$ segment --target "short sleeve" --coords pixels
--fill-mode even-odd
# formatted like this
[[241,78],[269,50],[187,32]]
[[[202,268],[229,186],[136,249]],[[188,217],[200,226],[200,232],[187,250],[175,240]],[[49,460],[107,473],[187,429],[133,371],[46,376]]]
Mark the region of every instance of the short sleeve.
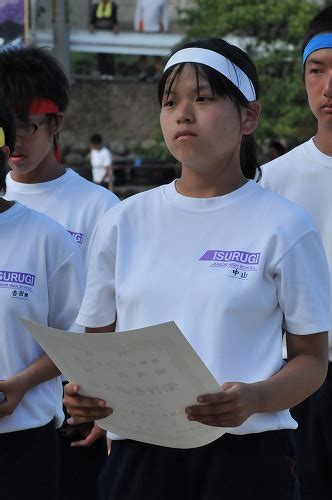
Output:
[[115,255],[107,243],[108,239],[103,230],[103,226],[99,225],[92,243],[88,272],[86,288],[81,308],[77,318],[76,323],[86,327],[102,327],[113,323],[116,318],[115,289]]
[[74,323],[81,304],[84,288],[84,270],[80,250],[75,247],[74,250],[55,270],[49,280],[48,286],[49,300],[49,308],[48,325],[52,327],[67,330],[71,328]]
[[279,303],[284,315],[284,328],[289,332],[297,335],[318,333],[330,329],[330,286],[328,265],[320,236],[316,230],[312,230],[299,239],[278,262],[274,278],[277,286]]
[[105,148],[105,150],[103,152],[103,166],[106,167],[112,164],[112,155],[109,149]]

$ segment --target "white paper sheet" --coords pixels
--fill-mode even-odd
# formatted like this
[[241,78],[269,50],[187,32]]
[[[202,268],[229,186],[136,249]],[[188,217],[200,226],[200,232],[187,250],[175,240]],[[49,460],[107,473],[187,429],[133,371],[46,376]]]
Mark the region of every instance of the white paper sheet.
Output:
[[25,325],[68,380],[77,383],[80,387],[80,394],[104,399],[113,410],[113,415],[97,421],[100,427],[131,439],[168,447],[185,448],[192,448],[208,444],[223,435],[228,429],[212,427],[195,422],[188,421],[184,410],[187,406],[197,404],[197,395],[219,392],[220,386],[173,321],[147,328],[118,333],[81,334],[66,332],[21,319]]

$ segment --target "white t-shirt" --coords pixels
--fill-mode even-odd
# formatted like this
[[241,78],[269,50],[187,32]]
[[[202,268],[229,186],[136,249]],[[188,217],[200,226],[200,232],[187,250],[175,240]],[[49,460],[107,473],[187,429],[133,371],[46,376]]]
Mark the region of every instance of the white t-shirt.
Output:
[[[93,246],[86,290],[77,323],[91,327],[105,326],[117,321],[116,331],[130,330],[174,320],[190,343],[220,384],[229,381],[253,382],[267,379],[282,368],[282,327],[295,334],[309,334],[329,329],[329,281],[327,264],[319,234],[312,219],[304,210],[287,200],[249,181],[241,188],[224,196],[206,199],[184,197],[176,191],[174,182],[131,197],[106,213],[99,226]],[[288,410],[253,415],[239,427],[232,429],[233,434],[242,434],[297,427]]]
[[[329,265],[330,275],[332,278],[332,196],[331,192],[332,180],[332,157],[324,154],[319,151],[315,145],[312,138],[307,142],[302,144],[286,154],[263,166],[263,174],[261,182],[262,185],[284,196],[305,208],[313,217],[320,231]],[[332,330],[329,333],[329,358],[332,362]],[[331,314],[332,312],[332,302],[331,304]]]
[[[76,245],[60,225],[46,216],[15,203],[13,207],[0,214],[0,379],[4,380],[22,370],[41,357],[45,353],[16,316],[20,316],[45,325],[66,330],[71,326],[75,319],[83,296],[82,261],[80,253]],[[59,376],[31,389],[26,394],[12,415],[0,419],[0,433],[4,433],[47,425],[55,416],[57,427],[63,422],[62,401],[62,384]]]
[[140,28],[140,24],[142,23],[142,27],[144,32],[160,32],[160,21],[162,22],[164,31],[168,31],[169,21],[168,9],[168,5],[167,0],[137,0],[134,22],[134,27],[137,32]]
[[29,207],[40,212],[44,213],[58,222],[69,232],[81,248],[84,265],[87,270],[90,246],[97,224],[105,212],[120,200],[111,192],[86,180],[71,169],[67,169],[65,174],[55,180],[34,184],[19,183],[13,180],[10,173],[6,176],[7,192],[5,198],[9,200],[16,200]]
[[92,149],[90,153],[90,160],[92,168],[93,182],[100,184],[105,176],[107,172],[107,167],[112,166],[112,155],[110,150],[103,146],[100,150]]

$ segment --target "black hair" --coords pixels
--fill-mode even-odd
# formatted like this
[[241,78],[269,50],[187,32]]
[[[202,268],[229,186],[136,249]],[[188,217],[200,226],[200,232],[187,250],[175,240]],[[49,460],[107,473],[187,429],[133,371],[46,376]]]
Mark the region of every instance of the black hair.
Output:
[[[187,48],[202,48],[214,51],[224,56],[241,69],[248,77],[253,84],[257,99],[259,95],[259,84],[257,72],[255,67],[248,55],[239,48],[219,38],[210,38],[183,44],[173,51],[170,57],[180,50]],[[232,101],[240,113],[241,106],[248,106],[248,101],[242,93],[231,81],[214,69],[204,64],[191,63],[195,69],[197,81],[198,79],[198,72],[202,71],[209,82],[212,92],[222,97],[229,97]],[[253,134],[248,135],[243,135],[240,152],[240,160],[242,172],[247,179],[254,179],[258,173],[258,181],[261,173],[257,157],[257,148],[255,139]],[[168,90],[169,93],[177,75],[182,71],[184,64],[180,64],[174,69],[174,67],[169,68],[162,76],[159,82],[158,90],[158,94],[160,105],[162,104],[163,97],[165,90],[166,82],[170,74],[174,72]]]
[[[0,51],[0,94],[4,96],[11,109],[20,120],[26,123],[29,113],[29,109],[31,102],[34,98],[41,98],[48,99],[56,103],[60,112],[65,112],[68,106],[69,98],[69,82],[60,64],[48,49],[34,46],[22,47],[15,47],[11,46]],[[54,114],[51,113],[47,115],[47,122],[56,124],[57,120]],[[54,150],[58,150],[58,133],[53,137],[54,145]]]
[[24,121],[27,119],[29,107],[33,98],[43,98],[51,100],[57,104],[60,111],[65,112],[68,106],[69,96],[69,82],[59,62],[53,57],[48,49],[31,46],[26,47],[9,47],[0,51],[0,93],[4,95],[12,109],[18,117]]
[[317,35],[328,32],[332,32],[332,6],[328,6],[320,11],[318,13],[310,22],[305,35],[303,39],[301,52],[302,56],[305,49],[310,40]]
[[102,136],[99,134],[95,134],[90,137],[90,144],[94,144],[101,145],[102,143]]
[[[12,114],[3,99],[0,98],[0,126],[3,130],[5,138],[5,144],[11,151],[14,149],[16,137],[15,134],[15,128],[14,119]],[[4,194],[6,190],[6,185],[5,181],[7,170],[6,159],[3,151],[0,147],[0,193]]]
[[271,140],[269,143],[269,148],[273,149],[277,152],[278,156],[279,156],[283,155],[286,151],[285,147],[283,145],[280,141],[276,140]]

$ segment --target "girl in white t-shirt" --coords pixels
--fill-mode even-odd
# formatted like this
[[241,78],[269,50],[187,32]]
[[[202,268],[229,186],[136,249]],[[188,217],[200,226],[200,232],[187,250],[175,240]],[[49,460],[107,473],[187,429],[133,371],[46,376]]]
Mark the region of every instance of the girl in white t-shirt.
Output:
[[[0,496],[2,500],[22,499],[33,500],[58,499],[59,485],[59,447],[56,427],[60,426],[64,417],[62,410],[62,385],[57,368],[24,326],[18,318],[22,317],[57,328],[67,329],[74,323],[83,295],[83,265],[79,249],[65,230],[55,221],[16,202],[6,200],[0,197],[0,408]],[[0,102],[0,195],[6,192],[5,176],[8,157],[15,144],[14,122],[4,104]]]
[[[253,136],[260,114],[257,74],[254,65],[245,53],[221,39],[210,39],[182,45],[169,59],[159,86],[161,108],[160,123],[169,151],[182,163],[182,175],[174,182],[132,197],[110,210],[102,219],[95,239],[85,295],[77,321],[92,332],[125,331],[174,320],[222,387],[217,394],[198,395],[197,403],[183,409],[183,418],[206,425],[227,428],[227,433],[209,445],[187,450],[170,448],[124,439],[114,440],[108,461],[99,479],[100,500],[143,499],[177,499],[181,500],[244,499],[294,500],[298,494],[292,429],[297,427],[288,409],[311,394],[324,380],[327,364],[327,330],[329,326],[329,281],[326,260],[318,232],[310,216],[296,205],[256,184],[257,163]],[[65,393],[65,403],[71,416],[70,424],[100,419],[112,413],[104,401],[80,396],[78,385],[68,384]],[[282,358],[282,333],[285,329],[291,360],[284,366]]]

